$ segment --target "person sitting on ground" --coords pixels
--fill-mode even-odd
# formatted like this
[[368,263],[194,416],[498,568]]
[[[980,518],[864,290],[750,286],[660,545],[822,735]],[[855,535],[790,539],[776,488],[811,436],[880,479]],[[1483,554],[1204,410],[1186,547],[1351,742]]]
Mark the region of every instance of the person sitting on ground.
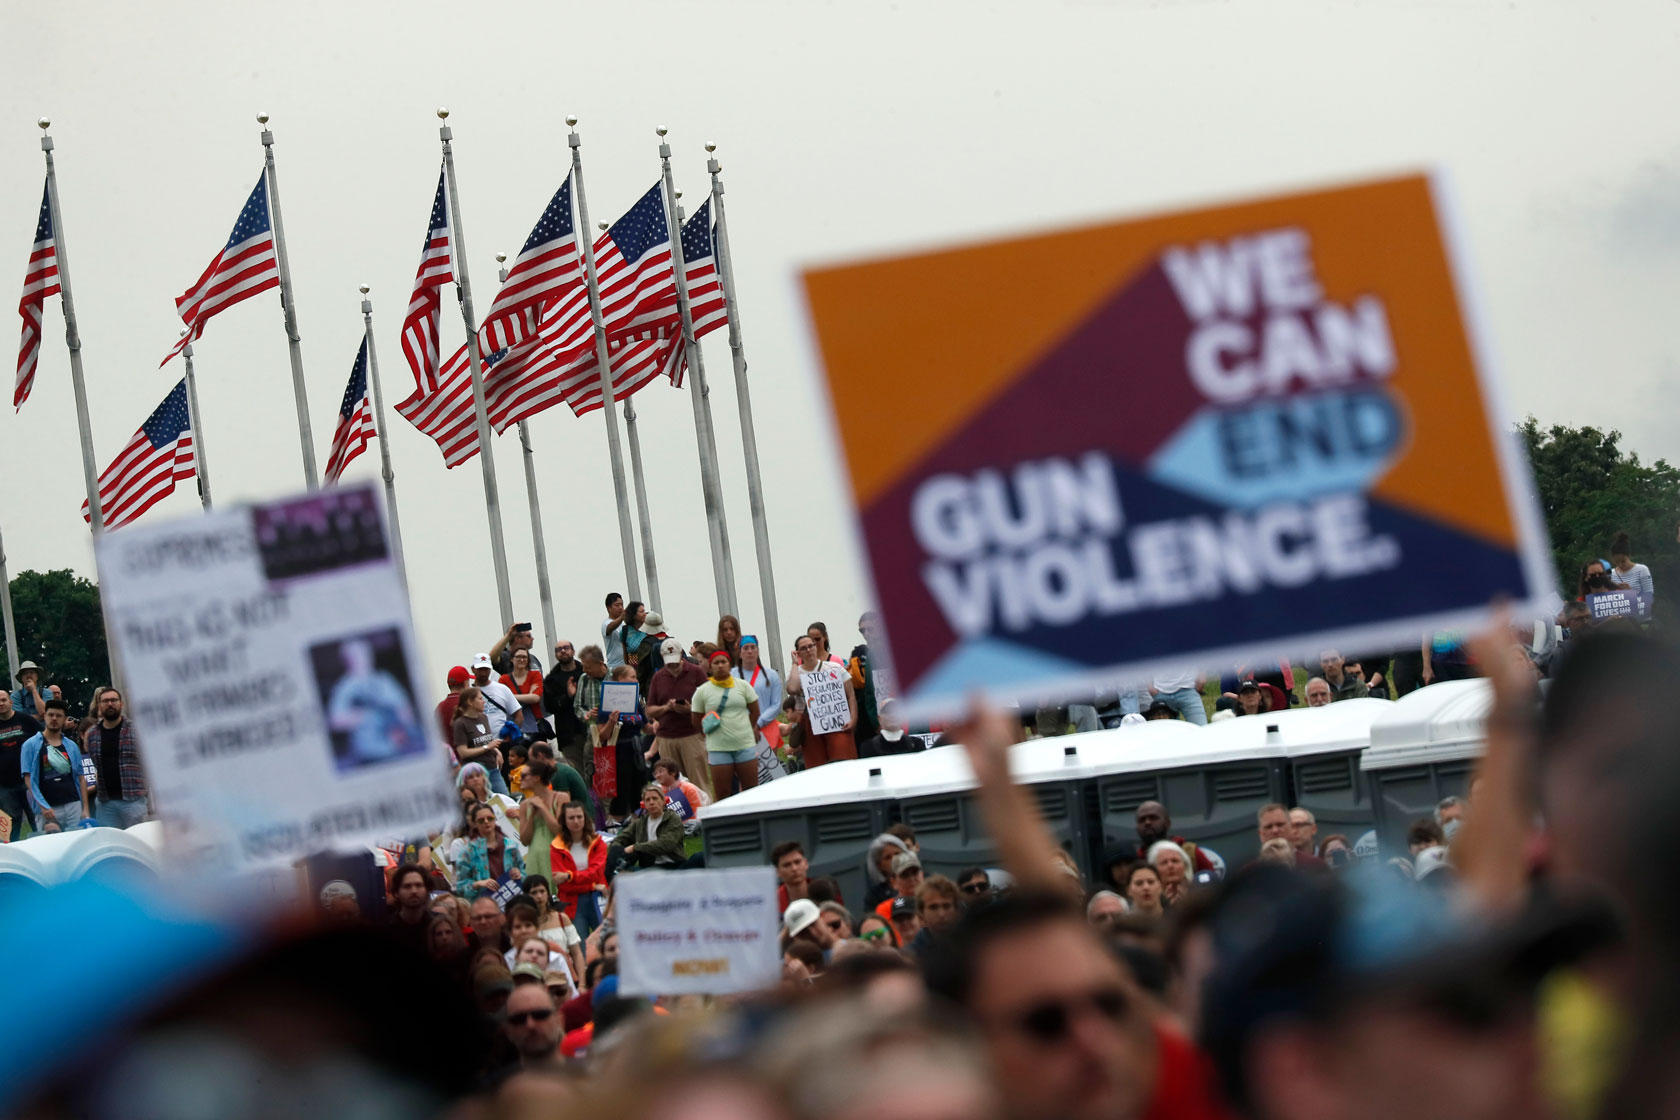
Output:
[[691,700],[692,710],[701,716],[701,729],[705,739],[710,776],[709,784],[719,802],[736,791],[754,788],[759,780],[756,741],[760,707],[757,692],[734,679],[729,651],[721,648],[710,652],[707,659],[709,677],[693,691]]
[[684,862],[684,834],[680,817],[674,812],[667,810],[664,790],[654,782],[643,788],[641,800],[643,814],[632,821],[609,848],[608,868],[613,869],[623,861],[636,868],[664,867],[673,868]]
[[608,855],[608,843],[597,832],[586,806],[579,802],[567,802],[561,806],[560,828],[550,846],[550,877],[556,908],[572,920],[582,937],[587,938],[600,922],[599,892],[606,886],[605,872]]
[[1264,714],[1270,710],[1270,700],[1260,685],[1252,680],[1241,682],[1238,691],[1238,704],[1237,715],[1244,716]]
[[799,841],[791,840],[777,844],[770,853],[771,863],[775,867],[779,882],[777,892],[778,910],[785,912],[792,901],[809,897],[808,860]]
[[1127,875],[1125,887],[1125,897],[1133,913],[1158,917],[1164,914],[1162,881],[1158,871],[1148,863],[1139,863],[1132,866]]
[[666,792],[669,806],[675,810],[684,822],[686,832],[693,834],[698,828],[697,812],[709,802],[699,787],[683,778],[676,763],[670,759],[660,758],[654,763],[653,778]]
[[1332,700],[1336,702],[1369,696],[1369,689],[1361,674],[1346,672],[1347,667],[1341,652],[1328,648],[1320,653],[1320,664],[1323,677],[1331,689]]
[[908,734],[901,719],[897,700],[890,699],[879,705],[878,712],[879,730],[859,750],[859,757],[878,757],[919,752],[926,749],[925,741],[917,736]]
[[1305,688],[1306,705],[1315,708],[1329,706],[1333,701],[1333,697],[1331,687],[1323,677],[1313,676],[1307,682]]

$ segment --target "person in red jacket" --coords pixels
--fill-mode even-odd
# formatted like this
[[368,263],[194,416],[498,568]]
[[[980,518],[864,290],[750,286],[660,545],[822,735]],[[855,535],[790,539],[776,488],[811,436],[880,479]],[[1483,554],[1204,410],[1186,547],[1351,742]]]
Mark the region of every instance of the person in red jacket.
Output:
[[555,907],[571,918],[581,937],[586,939],[600,921],[599,892],[606,887],[605,871],[609,845],[596,831],[586,805],[569,800],[561,805],[560,828],[550,847],[552,891]]

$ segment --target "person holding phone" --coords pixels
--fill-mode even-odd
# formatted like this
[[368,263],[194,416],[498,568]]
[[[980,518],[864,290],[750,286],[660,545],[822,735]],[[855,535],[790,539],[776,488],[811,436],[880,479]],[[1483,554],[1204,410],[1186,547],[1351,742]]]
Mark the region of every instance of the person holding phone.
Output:
[[715,799],[705,739],[693,712],[692,699],[695,692],[707,679],[707,671],[687,660],[678,640],[668,638],[661,643],[660,650],[663,668],[654,673],[648,692],[646,715],[657,722],[656,747],[659,756],[676,762],[690,779],[702,787],[707,796]]

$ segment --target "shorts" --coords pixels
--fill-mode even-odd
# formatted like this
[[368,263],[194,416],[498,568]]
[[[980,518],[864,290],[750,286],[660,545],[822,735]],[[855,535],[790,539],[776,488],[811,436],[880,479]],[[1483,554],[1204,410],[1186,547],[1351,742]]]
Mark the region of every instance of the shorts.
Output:
[[718,751],[708,750],[707,754],[708,764],[715,766],[745,764],[756,760],[757,752],[755,747],[731,751]]

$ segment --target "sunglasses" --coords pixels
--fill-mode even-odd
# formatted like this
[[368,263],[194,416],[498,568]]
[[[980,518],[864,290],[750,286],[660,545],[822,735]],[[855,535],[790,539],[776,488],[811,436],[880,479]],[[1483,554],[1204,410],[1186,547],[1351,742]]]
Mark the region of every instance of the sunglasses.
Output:
[[962,885],[960,888],[964,894],[976,895],[985,893],[989,888],[989,883],[985,881],[975,881]]
[[867,941],[872,941],[885,940],[888,935],[886,930],[882,928],[875,928],[860,934],[861,939]]
[[508,1015],[506,1021],[511,1025],[517,1027],[525,1025],[527,1021],[544,1022],[551,1018],[553,1014],[552,1010],[538,1009],[533,1011],[512,1013]]
[[1047,1045],[1064,1041],[1071,1032],[1075,1017],[1087,1011],[1093,1011],[1111,1023],[1120,1022],[1129,1004],[1124,993],[1118,989],[1100,989],[1070,1001],[1048,1001],[1031,1007],[1013,1017],[1012,1023],[1020,1032],[1038,1042]]

